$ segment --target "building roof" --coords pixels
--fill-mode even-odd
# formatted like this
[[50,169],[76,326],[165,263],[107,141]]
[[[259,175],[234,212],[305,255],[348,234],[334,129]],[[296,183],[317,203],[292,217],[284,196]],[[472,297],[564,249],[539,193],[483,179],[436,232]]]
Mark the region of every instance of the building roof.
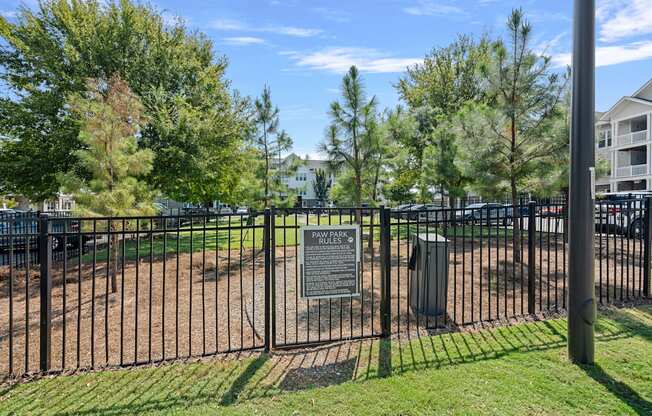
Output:
[[652,79],[650,79],[630,96],[625,96],[618,100],[608,111],[600,113],[601,112],[596,112],[596,123],[609,122],[611,114],[615,111],[622,105],[628,102],[632,102],[649,106],[652,106]]
[[636,97],[628,96],[624,96],[606,112],[601,115],[600,119],[596,122],[604,122],[609,121],[611,114],[616,110],[624,103],[629,102],[633,102],[650,106],[652,107],[652,101]]
[[284,158],[284,162],[290,160],[300,160],[304,166],[311,168],[319,168],[324,169],[327,165],[328,161],[324,160],[316,159],[308,159],[302,158],[294,153],[292,153]]
[[641,98],[641,97],[645,91],[649,89],[652,90],[652,79],[650,79],[631,96],[636,97]]

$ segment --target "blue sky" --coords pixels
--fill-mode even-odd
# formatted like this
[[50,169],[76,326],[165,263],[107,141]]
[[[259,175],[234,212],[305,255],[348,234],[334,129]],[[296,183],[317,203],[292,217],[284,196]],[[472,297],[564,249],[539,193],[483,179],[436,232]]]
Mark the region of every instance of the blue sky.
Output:
[[[376,95],[382,107],[392,107],[399,102],[394,86],[406,66],[419,61],[430,49],[450,43],[458,33],[488,34],[494,37],[503,35],[505,19],[513,7],[522,7],[534,27],[533,47],[550,55],[560,70],[569,59],[572,29],[572,0],[357,0],[353,1],[319,0],[149,0],[169,18],[182,17],[191,29],[204,32],[213,40],[216,53],[226,55],[229,60],[228,76],[233,86],[246,95],[258,96],[265,83],[271,86],[273,100],[280,108],[281,126],[294,138],[296,153],[316,155],[316,147],[328,123],[327,111],[329,103],[338,97],[338,90],[343,72],[352,64],[358,65],[362,71],[369,95]],[[652,76],[652,0],[597,0],[597,34],[596,109],[605,111],[621,96],[631,94]],[[20,1],[0,0],[0,13],[11,17]],[[27,6],[34,4],[35,0],[27,0]]]

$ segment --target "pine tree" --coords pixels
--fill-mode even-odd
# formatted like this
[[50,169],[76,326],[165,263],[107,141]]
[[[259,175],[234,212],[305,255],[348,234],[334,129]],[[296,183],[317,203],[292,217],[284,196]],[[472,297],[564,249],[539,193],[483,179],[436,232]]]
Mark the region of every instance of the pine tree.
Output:
[[322,204],[327,200],[330,184],[326,171],[322,169],[317,169],[315,172],[315,178],[312,185],[316,197]]
[[[115,76],[107,80],[92,80],[88,82],[87,94],[71,96],[70,103],[71,109],[81,118],[80,140],[85,147],[77,152],[81,165],[88,173],[88,177],[81,177],[73,173],[66,174],[62,179],[66,189],[74,194],[77,212],[83,216],[102,217],[106,218],[154,214],[153,195],[141,178],[152,170],[153,154],[150,150],[138,150],[136,140],[144,121],[142,104],[121,78]],[[108,220],[102,222],[111,233],[110,241],[110,272],[112,293],[117,290],[116,277],[118,268],[119,234],[122,222]]]
[[[521,9],[514,9],[507,22],[509,40],[506,44],[501,40],[493,43],[491,61],[483,70],[488,86],[486,93],[490,104],[469,104],[460,112],[458,133],[462,140],[461,147],[463,152],[468,176],[473,179],[477,188],[483,193],[491,193],[494,197],[501,193],[509,195],[513,205],[517,205],[519,192],[531,176],[537,174],[536,167],[538,163],[563,151],[562,147],[551,131],[554,121],[559,117],[560,103],[566,84],[566,77],[550,70],[550,58],[534,52],[529,48],[533,30],[524,17]],[[513,246],[515,260],[520,262],[520,221],[514,221]]]
[[[376,97],[367,100],[362,81],[357,68],[353,65],[342,79],[342,101],[334,101],[330,107],[331,125],[327,128],[326,137],[320,146],[321,151],[328,155],[329,164],[334,171],[350,171],[350,175],[345,172],[338,176],[338,188],[346,187],[352,196],[352,201],[355,206],[361,206],[366,173],[377,172],[375,168],[381,146],[379,146],[379,130],[377,126]],[[378,182],[371,178],[371,182]]]
[[263,160],[263,164],[261,178],[263,185],[263,192],[264,206],[269,207],[274,196],[280,195],[283,191],[282,177],[286,170],[291,170],[290,166],[284,166],[282,162],[282,153],[287,152],[292,146],[293,142],[290,136],[283,130],[279,130],[279,111],[278,107],[274,106],[271,100],[271,91],[269,86],[265,86],[261,96],[254,103],[255,110],[254,121],[257,127],[256,135],[254,139],[254,143]]

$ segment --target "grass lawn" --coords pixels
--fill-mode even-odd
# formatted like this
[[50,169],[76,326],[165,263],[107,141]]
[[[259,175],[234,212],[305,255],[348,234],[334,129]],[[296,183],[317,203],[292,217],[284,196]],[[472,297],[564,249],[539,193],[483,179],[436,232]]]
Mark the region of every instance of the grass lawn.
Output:
[[323,365],[316,354],[295,354],[291,360],[301,364],[292,370],[287,368],[288,355],[252,355],[238,359],[215,359],[209,361],[46,378],[5,388],[0,394],[0,414],[83,414],[91,415],[146,414],[150,415],[245,414],[321,415],[450,414],[521,415],[648,415],[652,414],[652,305],[601,312],[597,327],[596,366],[575,366],[568,362],[566,352],[566,320],[559,319],[484,330],[478,332],[437,335],[402,343],[370,341],[329,348],[326,353],[349,349],[342,360]]
[[[239,217],[233,217],[231,223],[232,230],[228,230],[229,223],[225,218],[219,221],[217,228],[214,220],[206,224],[207,231],[192,231],[189,225],[184,225],[177,234],[176,229],[167,233],[164,242],[163,233],[152,235],[142,234],[138,245],[135,239],[126,240],[125,255],[130,262],[138,258],[148,258],[151,249],[153,257],[159,257],[166,253],[170,255],[176,253],[178,244],[180,253],[222,250],[239,250],[241,245],[245,249],[254,247],[262,249],[263,237],[263,217],[256,218],[256,225],[262,227],[254,229],[246,226],[246,222],[241,223]],[[441,225],[409,224],[405,222],[400,224],[392,223],[391,228],[392,239],[400,238],[403,242],[411,235],[417,233],[435,233],[444,234],[451,238],[488,238],[497,239],[511,238],[512,229],[501,226],[460,225],[445,228]],[[278,216],[275,220],[275,237],[277,246],[295,246],[298,241],[299,228],[306,224],[306,216],[290,216],[284,217]],[[308,220],[310,225],[328,225],[351,224],[355,219],[348,215],[317,216],[312,214]],[[96,262],[106,261],[106,247],[100,245],[97,249]],[[363,233],[369,234],[369,217],[364,217]],[[83,258],[83,262],[91,262],[93,258],[92,247]],[[374,227],[373,240],[380,240],[380,228]],[[204,228],[203,224],[194,224],[194,228]],[[377,226],[379,220],[375,218]],[[77,260],[73,259],[72,264]]]

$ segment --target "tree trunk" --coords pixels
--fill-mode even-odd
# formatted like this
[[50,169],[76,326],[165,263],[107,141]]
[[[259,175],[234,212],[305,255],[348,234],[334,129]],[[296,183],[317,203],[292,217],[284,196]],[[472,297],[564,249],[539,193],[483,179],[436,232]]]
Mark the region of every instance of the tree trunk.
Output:
[[266,123],[263,123],[264,147],[265,164],[264,187],[264,207],[267,208],[269,207],[269,182],[270,160],[270,155],[268,143],[267,138],[267,130]]
[[[520,247],[521,241],[522,217],[520,210],[517,206],[518,205],[517,196],[517,190],[515,178],[513,176],[510,180],[511,190],[512,212],[513,238],[512,237],[513,249],[512,247],[514,262],[519,263],[521,262],[521,251]],[[518,219],[514,218],[517,211],[518,208]],[[528,224],[528,227],[533,226],[533,224]],[[507,211],[504,213],[507,214]]]
[[355,219],[356,223],[362,225],[361,197],[362,187],[362,181],[360,169],[356,167],[355,172],[355,186],[356,188],[354,197],[354,201],[356,206],[355,213]]
[[[111,292],[113,293],[117,292],[117,273],[118,269],[119,249],[120,239],[118,234],[111,234],[110,241],[110,270],[109,272],[110,276]],[[112,232],[116,232],[116,228],[113,223],[110,228]]]
[[456,206],[457,198],[455,197],[450,195],[450,192],[449,195],[449,210],[445,211],[446,212],[451,224],[456,227],[457,223],[456,218],[457,218],[455,208],[456,210]]

